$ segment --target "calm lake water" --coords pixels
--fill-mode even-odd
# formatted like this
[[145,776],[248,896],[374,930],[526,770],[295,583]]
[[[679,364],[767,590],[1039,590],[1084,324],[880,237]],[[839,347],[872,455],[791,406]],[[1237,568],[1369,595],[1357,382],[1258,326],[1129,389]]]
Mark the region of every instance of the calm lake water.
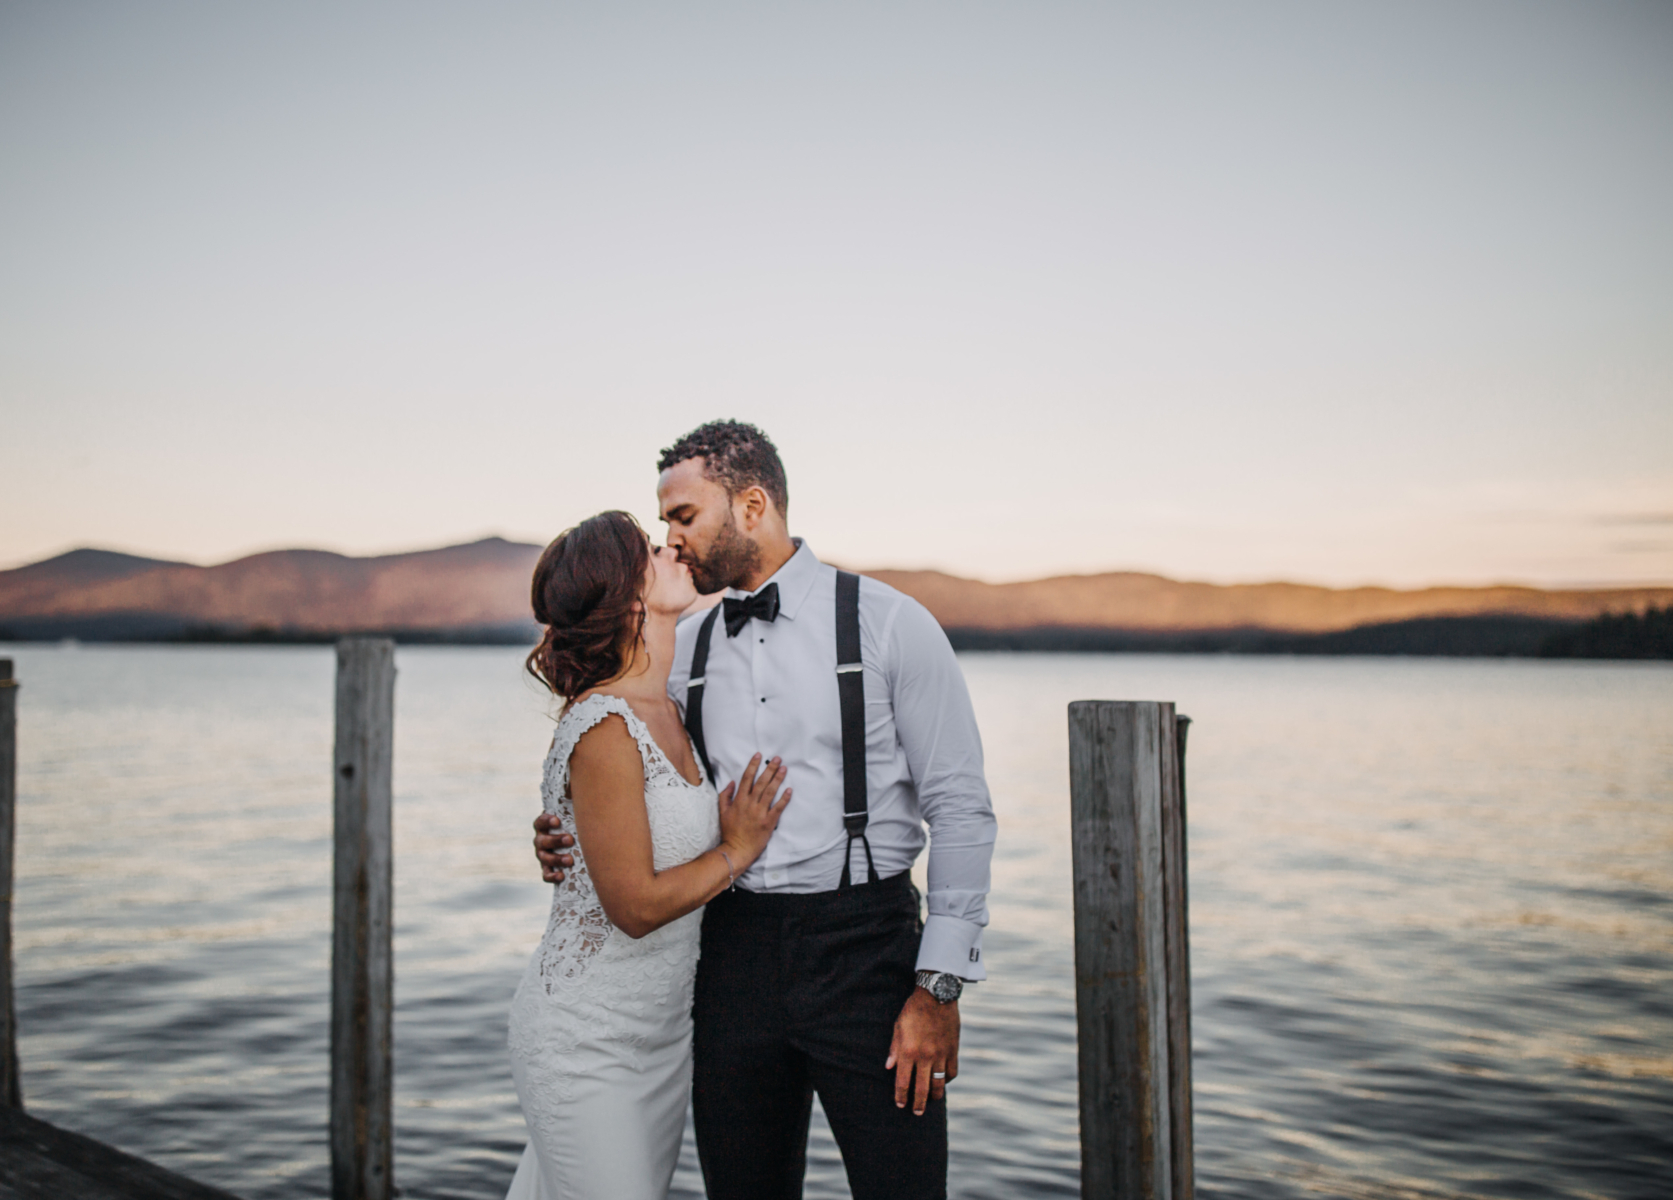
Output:
[[[1663,665],[1208,657],[965,655],[1000,821],[987,949],[992,980],[967,991],[962,1072],[952,1096],[953,1196],[1078,1196],[1065,706],[1072,698],[1173,699],[1190,715],[1190,851],[1198,1173],[1202,1194],[1217,1197],[1666,1197],[1673,1193],[1673,672]],[[31,1111],[252,1199],[329,1195],[326,1148],[332,658],[328,648],[9,647],[21,681],[17,916],[20,1052]],[[503,1047],[508,1000],[548,909],[527,842],[550,720],[512,649],[402,648],[396,692],[397,1181],[405,1197],[502,1197],[525,1139]],[[847,1195],[830,1137],[817,1127],[807,1195]],[[702,1195],[689,1143],[675,1193]]]

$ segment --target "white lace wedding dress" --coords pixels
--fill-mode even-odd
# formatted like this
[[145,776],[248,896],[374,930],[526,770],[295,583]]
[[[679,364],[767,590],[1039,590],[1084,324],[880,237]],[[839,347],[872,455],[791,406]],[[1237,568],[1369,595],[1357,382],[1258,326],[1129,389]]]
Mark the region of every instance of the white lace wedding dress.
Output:
[[[665,1200],[680,1147],[691,1078],[691,1011],[701,909],[634,940],[612,925],[598,900],[578,838],[574,864],[555,892],[547,929],[511,1003],[508,1040],[514,1080],[531,1137],[508,1194],[508,1200]],[[559,720],[546,764],[542,791],[545,810],[561,816],[565,830],[576,831],[568,789],[570,757],[581,735],[613,713],[624,719],[641,752],[655,869],[660,871],[689,861],[719,844],[718,807],[713,784],[692,785],[672,765],[625,700],[596,694],[571,707]]]

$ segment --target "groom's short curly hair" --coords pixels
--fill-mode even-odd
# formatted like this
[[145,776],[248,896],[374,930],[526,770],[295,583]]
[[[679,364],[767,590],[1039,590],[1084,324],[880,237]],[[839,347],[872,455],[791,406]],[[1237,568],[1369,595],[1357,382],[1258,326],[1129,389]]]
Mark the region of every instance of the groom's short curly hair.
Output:
[[787,512],[788,497],[785,471],[775,446],[765,433],[753,425],[732,420],[720,420],[707,423],[691,431],[661,453],[658,463],[659,473],[687,459],[703,457],[705,477],[720,483],[731,496],[751,486],[760,486],[773,501],[781,516]]

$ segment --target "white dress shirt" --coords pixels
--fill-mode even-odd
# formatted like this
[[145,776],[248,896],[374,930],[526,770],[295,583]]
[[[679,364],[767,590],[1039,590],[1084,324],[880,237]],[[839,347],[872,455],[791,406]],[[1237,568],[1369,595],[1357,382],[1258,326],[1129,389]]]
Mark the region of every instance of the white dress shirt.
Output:
[[[981,742],[965,682],[950,643],[932,615],[916,601],[877,580],[861,577],[859,609],[865,698],[868,824],[866,833],[880,879],[908,870],[928,840],[928,913],[916,966],[978,980],[987,977],[980,950],[996,825],[984,776]],[[841,721],[836,669],[835,568],[821,563],[799,538],[796,552],[773,577],[781,604],[776,622],[753,619],[732,639],[717,616],[706,664],[702,716],[707,749],[718,789],[735,780],[755,752],[783,759],[794,794],[762,856],[739,877],[737,885],[751,891],[809,893],[838,887],[845,846]],[[705,613],[681,622],[668,692],[683,710],[697,633]],[[855,839],[850,876],[856,884],[867,880],[864,847]]]

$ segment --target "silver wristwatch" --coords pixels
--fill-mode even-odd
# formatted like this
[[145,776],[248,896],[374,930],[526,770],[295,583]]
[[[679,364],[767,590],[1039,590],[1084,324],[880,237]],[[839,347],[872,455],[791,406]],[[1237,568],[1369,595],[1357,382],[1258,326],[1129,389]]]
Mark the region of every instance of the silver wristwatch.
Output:
[[960,996],[965,982],[962,978],[948,973],[929,970],[917,970],[916,975],[916,984],[928,992],[940,1004],[944,1005],[957,1000]]

